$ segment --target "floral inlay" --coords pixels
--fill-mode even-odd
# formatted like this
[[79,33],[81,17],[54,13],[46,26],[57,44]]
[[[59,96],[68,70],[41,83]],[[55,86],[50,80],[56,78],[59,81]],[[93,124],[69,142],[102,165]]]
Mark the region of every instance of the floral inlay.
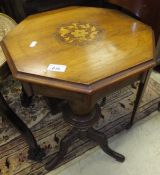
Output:
[[58,34],[61,39],[62,40],[68,43],[73,44],[79,45],[83,44],[96,40],[98,36],[99,31],[100,32],[95,25],[87,23],[83,23],[77,22],[78,23],[73,23],[66,25],[64,25],[58,28]]

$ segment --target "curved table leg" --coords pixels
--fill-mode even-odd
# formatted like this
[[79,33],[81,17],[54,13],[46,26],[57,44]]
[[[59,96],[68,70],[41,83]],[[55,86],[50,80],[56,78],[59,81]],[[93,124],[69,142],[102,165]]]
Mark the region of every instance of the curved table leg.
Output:
[[5,100],[3,96],[0,91],[0,110],[1,114],[9,120],[19,131],[27,142],[29,146],[28,156],[28,160],[29,159],[37,161],[41,161],[45,154],[44,150],[40,148],[35,139],[32,133],[28,127],[26,125],[13,111],[9,106]]
[[68,150],[68,149],[72,142],[74,142],[74,140],[78,138],[78,136],[79,132],[75,129],[73,129],[61,140],[60,145],[60,149],[56,156],[46,164],[45,168],[47,168],[45,169],[49,171],[51,170],[55,167],[62,161]]
[[124,162],[125,161],[125,157],[122,155],[114,151],[110,148],[108,144],[108,140],[107,136],[103,133],[96,130],[92,128],[90,128],[87,133],[87,137],[99,144],[102,149],[105,153],[109,155],[115,159],[120,162]]
[[[125,161],[125,157],[122,155],[114,151],[110,148],[108,144],[108,140],[107,136],[103,133],[96,130],[92,128],[93,123],[94,123],[99,119],[101,115],[101,111],[99,105],[95,105],[95,107],[92,112],[83,116],[84,117],[80,116],[76,117],[78,115],[75,115],[72,111],[70,107],[64,106],[63,111],[63,116],[65,120],[73,126],[74,126],[74,130],[73,128],[70,133],[65,136],[62,140],[60,144],[60,150],[54,158],[45,165],[46,170],[52,170],[62,161],[64,157],[67,152],[68,148],[72,143],[74,140],[79,138],[80,139],[88,138],[98,143],[105,153],[116,159],[116,160],[120,162],[124,162]],[[70,114],[70,118],[69,116]]]

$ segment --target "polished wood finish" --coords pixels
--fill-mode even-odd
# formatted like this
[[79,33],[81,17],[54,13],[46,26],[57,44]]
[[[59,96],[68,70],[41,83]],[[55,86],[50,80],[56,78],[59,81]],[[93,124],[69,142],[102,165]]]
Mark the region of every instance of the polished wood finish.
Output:
[[[134,19],[115,10],[89,7],[71,7],[47,12],[31,16],[24,20],[14,31],[9,33],[2,43],[2,47],[4,51],[13,76],[22,82],[23,90],[27,95],[31,97],[35,94],[40,94],[49,97],[59,98],[64,100],[68,107],[63,110],[64,119],[76,129],[70,133],[61,141],[60,150],[54,159],[46,165],[46,169],[52,170],[61,161],[66,153],[70,143],[78,137],[82,138],[86,137],[91,139],[98,143],[105,152],[119,161],[124,161],[124,156],[120,155],[109,148],[107,138],[103,133],[100,133],[92,129],[92,126],[101,115],[100,107],[96,104],[98,99],[105,97],[107,93],[110,93],[117,89],[130,84],[138,80],[142,81],[142,77],[146,79],[147,72],[155,65],[154,54],[154,41],[152,31],[150,27]],[[65,72],[52,72],[47,69],[49,64],[59,64],[68,66]],[[136,113],[140,99],[137,98],[132,119],[132,125]],[[138,96],[142,94],[144,87],[143,85],[138,92]]]
[[146,24],[150,25],[152,27],[155,34],[155,39],[157,43],[160,33],[160,21],[159,23],[160,13],[159,9],[160,5],[160,1],[158,0],[104,0],[105,3],[109,3],[108,2],[119,6],[126,10],[127,10],[136,16],[143,22]]
[[[26,92],[31,97],[34,93],[38,93],[52,97],[63,98],[69,101],[74,112],[82,115],[88,113],[94,106],[96,101],[108,92],[113,90],[116,85],[120,87],[125,83],[126,85],[139,78],[140,74],[154,66],[153,53],[154,44],[153,41],[152,30],[147,26],[136,20],[117,11],[99,8],[81,7],[71,7],[53,11],[51,11],[31,16],[18,25],[15,30],[9,33],[2,43],[2,47],[4,51],[11,70],[14,77],[22,81],[24,87],[26,87],[26,82],[31,82],[27,85]],[[84,22],[84,29],[80,31],[73,31],[74,33],[71,39],[75,36],[74,42],[68,43],[69,40],[65,40],[65,38],[59,38],[65,36],[66,29],[64,25],[73,27],[73,22]],[[62,64],[67,65],[66,72],[52,72],[47,70],[48,64]],[[94,35],[99,35],[96,39],[96,37],[91,38],[91,42],[86,40],[85,30],[86,26],[91,25]],[[37,42],[35,47],[29,47],[33,40]],[[54,35],[61,31],[58,37]],[[77,40],[76,36],[80,37],[81,41]],[[105,18],[106,23],[103,22]]]
[[[114,5],[118,5],[116,6],[121,8],[118,9],[120,10],[127,13],[128,12],[130,12],[130,15],[133,15],[146,24],[150,25],[152,28],[154,32],[156,47],[157,45],[157,52],[156,59],[157,65],[158,65],[160,64],[160,48],[159,44],[160,28],[160,11],[159,9],[160,5],[160,1],[158,0],[120,0],[104,0],[103,2],[107,4],[110,3]],[[160,71],[160,67],[158,66],[157,66],[155,70]]]
[[[118,72],[120,72],[136,66],[153,58],[153,48],[152,50],[153,42],[152,30],[147,26],[134,19],[131,18],[117,11],[107,9],[83,7],[77,8],[67,8],[60,10],[48,12],[31,16],[26,19],[16,27],[16,29],[9,33],[7,37],[2,41],[7,48],[10,56],[8,62],[12,70],[14,69],[13,74],[15,78],[21,77],[21,80],[25,80],[25,76],[29,76],[29,74],[33,74],[36,78],[41,76],[46,85],[54,84],[54,79],[55,80],[61,80],[88,85],[97,81],[116,74]],[[95,27],[95,32],[97,32],[91,42],[87,41],[91,38],[86,38],[84,43],[68,43],[60,39],[59,31],[66,26],[71,26],[78,21],[83,21],[81,25],[89,24],[93,27]],[[67,65],[67,69],[65,73],[59,73],[48,71],[47,68],[49,64],[60,64]],[[88,37],[84,34],[88,29],[79,29],[75,32],[82,32],[83,37]],[[30,47],[30,44],[35,41],[38,43],[34,47]],[[46,81],[52,77],[53,82],[51,83]],[[63,17],[64,22],[60,21]],[[78,37],[82,33],[78,33]],[[136,52],[132,51],[136,48]]]

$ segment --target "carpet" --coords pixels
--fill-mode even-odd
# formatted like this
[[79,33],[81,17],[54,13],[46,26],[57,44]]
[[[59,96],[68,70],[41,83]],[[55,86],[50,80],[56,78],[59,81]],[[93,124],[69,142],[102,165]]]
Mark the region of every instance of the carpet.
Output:
[[[0,175],[43,175],[48,172],[44,169],[44,164],[52,157],[54,156],[59,147],[59,143],[61,139],[66,133],[70,131],[71,127],[63,121],[62,116],[62,112],[55,115],[52,115],[46,101],[45,97],[39,96],[35,96],[31,105],[28,109],[21,106],[20,99],[21,87],[19,82],[12,79],[10,76],[3,84],[2,92],[3,92],[5,98],[12,108],[26,124],[30,127],[40,146],[44,148],[47,155],[41,163],[37,163],[33,161],[27,160],[27,155],[28,147],[27,145],[17,130],[4,118],[0,117]],[[129,121],[133,107],[135,96],[137,89],[137,83],[135,84],[118,90],[111,94],[107,96],[107,103],[103,106],[102,111],[102,116],[99,122],[93,127],[104,132],[110,137],[119,132],[125,129],[126,125]],[[139,112],[136,118],[136,122],[137,121],[147,116],[154,111],[158,109],[160,100],[160,84],[151,78],[150,80],[143,99],[141,105]],[[88,150],[96,146],[95,143],[86,139],[87,140],[76,140],[69,149],[68,153],[65,157],[64,161],[59,166],[81,155]]]

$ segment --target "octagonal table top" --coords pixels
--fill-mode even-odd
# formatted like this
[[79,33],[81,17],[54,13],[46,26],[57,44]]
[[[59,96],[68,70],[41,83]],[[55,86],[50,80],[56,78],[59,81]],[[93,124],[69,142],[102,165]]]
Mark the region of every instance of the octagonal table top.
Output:
[[69,7],[58,10],[50,11],[30,16],[23,21],[5,37],[2,44],[6,54],[8,55],[7,60],[14,76],[19,79],[27,81],[44,82],[45,84],[52,85],[56,81],[73,83],[87,86],[110,77],[114,76],[132,69],[136,69],[140,71],[141,64],[149,67],[153,66],[153,58],[154,42],[152,29],[148,26],[116,10],[90,7]]

